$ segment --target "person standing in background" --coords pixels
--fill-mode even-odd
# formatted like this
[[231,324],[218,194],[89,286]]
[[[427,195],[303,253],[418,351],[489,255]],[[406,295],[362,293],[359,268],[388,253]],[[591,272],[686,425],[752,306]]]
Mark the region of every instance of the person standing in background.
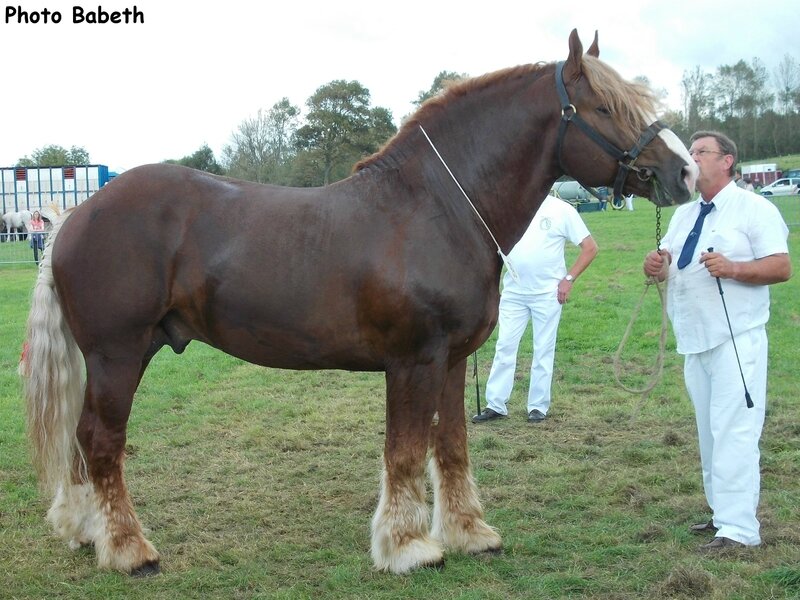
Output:
[[[533,356],[527,405],[528,421],[535,424],[544,420],[551,402],[551,389],[557,332],[563,305],[568,301],[575,281],[594,259],[598,251],[597,246],[576,209],[568,203],[552,196],[547,196],[538,210],[523,236],[510,252],[509,259],[517,275],[516,280],[509,271],[504,276],[502,293],[499,306],[498,335],[494,358],[486,387],[487,408],[472,418],[474,424],[505,417],[508,413],[507,406],[513,386],[518,348],[529,321],[533,324]],[[567,240],[580,247],[580,253],[568,271],[566,267],[564,253]]]
[[34,259],[37,265],[39,262],[40,254],[44,249],[44,232],[45,224],[40,212],[37,209],[33,214],[30,221],[27,225],[30,235],[30,246],[34,251]]
[[601,187],[596,188],[597,195],[600,205],[599,210],[604,211],[606,210],[608,195],[608,188],[604,186],[599,186]]

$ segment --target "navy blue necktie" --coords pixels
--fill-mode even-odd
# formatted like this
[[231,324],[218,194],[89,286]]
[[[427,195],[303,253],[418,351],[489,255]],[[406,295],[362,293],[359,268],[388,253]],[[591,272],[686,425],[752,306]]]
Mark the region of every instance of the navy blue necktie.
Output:
[[693,228],[689,234],[681,252],[677,265],[679,269],[682,269],[690,263],[697,245],[705,218],[714,207],[714,203],[701,203],[700,213],[695,223]]

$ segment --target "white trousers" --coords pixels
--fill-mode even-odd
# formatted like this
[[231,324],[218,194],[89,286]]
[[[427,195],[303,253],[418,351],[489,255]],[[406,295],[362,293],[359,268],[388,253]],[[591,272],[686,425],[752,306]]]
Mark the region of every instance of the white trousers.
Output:
[[726,537],[748,545],[760,545],[759,522],[756,516],[760,493],[759,442],[765,417],[768,343],[765,328],[761,326],[736,336],[736,347],[747,387],[754,405],[753,409],[746,407],[744,389],[736,358],[733,343],[729,341],[703,353],[686,355],[684,369],[686,386],[695,409],[704,488],[708,504],[712,511],[714,525],[718,528],[717,537]]
[[627,209],[627,210],[632,211],[634,210],[633,203],[633,196],[632,194],[625,197],[625,201]]
[[508,414],[507,404],[513,387],[517,355],[520,342],[530,320],[533,326],[533,355],[527,404],[527,412],[537,409],[546,415],[551,401],[551,388],[557,332],[563,305],[558,303],[556,291],[540,294],[522,294],[504,290],[499,305],[498,336],[494,358],[486,387],[487,407],[501,414]]

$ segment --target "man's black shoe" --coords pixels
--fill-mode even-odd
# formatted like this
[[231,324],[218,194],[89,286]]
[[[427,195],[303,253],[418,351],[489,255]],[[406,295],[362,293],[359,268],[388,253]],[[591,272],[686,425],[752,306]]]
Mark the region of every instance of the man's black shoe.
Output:
[[726,537],[716,537],[711,542],[702,545],[697,549],[702,552],[716,552],[739,548],[746,548],[745,544]]
[[529,423],[538,423],[544,421],[547,416],[538,409],[533,409],[529,414],[527,419]]
[[694,524],[689,527],[689,531],[694,534],[715,533],[719,530],[713,523],[713,519],[706,522]]
[[475,423],[484,422],[502,418],[504,418],[507,416],[497,412],[490,408],[485,408],[481,413],[476,415],[472,417],[472,422]]

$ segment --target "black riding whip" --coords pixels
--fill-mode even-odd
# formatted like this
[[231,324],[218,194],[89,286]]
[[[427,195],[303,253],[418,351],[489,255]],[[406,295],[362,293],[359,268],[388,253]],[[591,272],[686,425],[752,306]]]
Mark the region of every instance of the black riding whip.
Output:
[[477,413],[479,416],[481,413],[480,389],[480,385],[478,377],[478,370],[477,353],[477,349],[473,354],[473,373],[475,381],[476,389]]
[[[745,393],[745,397],[747,408],[753,408],[754,405],[748,390],[746,384],[734,337],[724,296],[723,288],[721,282],[720,277],[716,277],[717,284],[722,301],[725,314],[736,358]],[[713,247],[709,247],[707,252],[712,252],[714,251]]]

